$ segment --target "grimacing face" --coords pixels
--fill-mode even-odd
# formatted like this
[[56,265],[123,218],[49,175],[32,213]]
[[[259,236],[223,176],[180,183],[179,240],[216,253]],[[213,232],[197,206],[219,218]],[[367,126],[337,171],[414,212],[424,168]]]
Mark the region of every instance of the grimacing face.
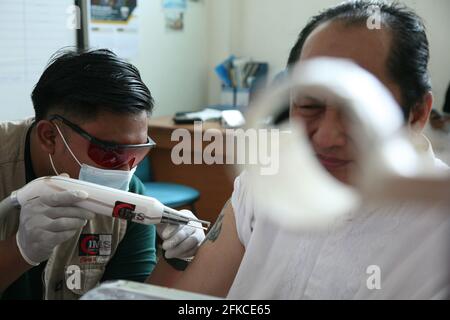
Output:
[[[376,76],[389,90],[400,105],[401,95],[400,87],[389,78],[387,64],[391,41],[391,35],[389,31],[383,28],[378,30],[370,30],[363,25],[347,26],[338,21],[320,24],[306,40],[299,59],[301,61],[323,56],[349,59]],[[332,102],[314,97],[304,97],[297,99],[294,94],[291,100],[291,119],[301,121],[305,128],[311,144],[318,160],[327,171],[338,180],[345,183],[351,183],[351,177],[357,167],[356,157],[357,151],[353,140],[349,135],[349,126],[346,122],[345,116]]]

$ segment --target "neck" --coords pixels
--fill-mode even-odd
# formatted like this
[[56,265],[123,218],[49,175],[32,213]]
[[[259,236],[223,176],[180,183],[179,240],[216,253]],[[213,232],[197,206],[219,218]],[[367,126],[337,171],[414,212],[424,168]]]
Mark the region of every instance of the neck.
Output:
[[43,151],[38,142],[37,131],[36,126],[34,126],[31,131],[30,136],[30,150],[32,166],[34,172],[37,178],[44,176],[53,175],[51,170],[47,152]]

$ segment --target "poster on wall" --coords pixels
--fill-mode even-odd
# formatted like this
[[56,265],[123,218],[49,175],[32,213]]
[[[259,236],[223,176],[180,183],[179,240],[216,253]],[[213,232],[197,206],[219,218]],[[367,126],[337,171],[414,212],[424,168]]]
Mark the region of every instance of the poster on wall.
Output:
[[184,29],[184,16],[187,6],[186,0],[163,0],[163,8],[165,20],[166,28],[170,30],[180,31]]
[[89,48],[106,48],[111,50],[121,57],[127,59],[132,59],[136,57],[138,53],[139,38],[138,13],[138,0],[89,0]]
[[96,23],[119,22],[125,22],[129,20],[137,6],[137,0],[91,0],[91,21]]

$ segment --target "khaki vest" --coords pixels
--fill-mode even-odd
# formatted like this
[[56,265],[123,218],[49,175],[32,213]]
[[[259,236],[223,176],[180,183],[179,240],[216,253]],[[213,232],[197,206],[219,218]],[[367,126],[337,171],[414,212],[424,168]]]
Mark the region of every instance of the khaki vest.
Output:
[[[98,285],[102,277],[107,264],[114,254],[126,231],[126,221],[98,215],[91,221],[71,239],[56,247],[48,261],[44,272],[43,281],[44,291],[42,296],[46,299],[77,299],[84,293]],[[26,184],[25,173],[25,162],[24,158],[26,137],[27,131],[31,126],[33,119],[17,122],[6,122],[0,123],[0,200],[8,197],[12,191],[19,189]],[[16,208],[0,220],[0,240],[4,240],[14,235],[18,230],[20,210]]]

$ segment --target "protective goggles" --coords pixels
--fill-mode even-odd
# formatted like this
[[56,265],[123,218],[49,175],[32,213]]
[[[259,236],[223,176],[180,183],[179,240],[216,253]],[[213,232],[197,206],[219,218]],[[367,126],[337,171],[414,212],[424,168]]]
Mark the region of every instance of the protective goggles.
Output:
[[51,115],[48,121],[58,120],[66,125],[89,142],[88,151],[88,155],[92,161],[94,161],[99,166],[110,169],[114,169],[127,164],[132,168],[142,161],[149,152],[156,144],[150,137],[147,137],[147,143],[141,144],[133,144],[129,145],[123,144],[118,144],[111,142],[103,141],[94,137],[72,122],[59,115]]

